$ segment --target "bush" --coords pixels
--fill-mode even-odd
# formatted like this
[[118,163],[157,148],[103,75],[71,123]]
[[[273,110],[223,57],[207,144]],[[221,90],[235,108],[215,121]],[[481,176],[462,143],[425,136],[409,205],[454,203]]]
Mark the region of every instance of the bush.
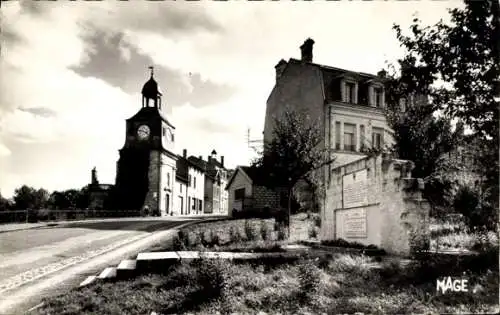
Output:
[[211,230],[210,233],[211,242],[212,246],[220,246],[221,244],[221,240],[218,231]]
[[314,220],[313,218],[315,226],[319,228],[321,227],[321,218],[317,213],[314,217]]
[[309,260],[300,264],[298,269],[299,287],[299,297],[307,301],[311,301],[318,294],[320,287],[321,271],[313,262]]
[[268,240],[270,235],[269,227],[267,223],[268,222],[262,221],[261,224],[260,228],[261,236],[263,240]]
[[313,226],[312,225],[309,229],[309,237],[312,238],[317,238],[318,234],[318,232],[317,227]]
[[288,229],[286,225],[284,224],[279,224],[278,226],[277,235],[277,239],[280,241],[286,240],[288,237]]
[[181,238],[181,231],[179,231],[174,237],[172,241],[172,246],[174,251],[182,251],[186,249],[185,245],[185,241]]
[[241,242],[241,236],[238,228],[234,226],[231,226],[229,231],[230,241],[232,243],[237,243]]
[[225,298],[229,287],[230,269],[230,265],[226,261],[217,259],[202,259],[196,263],[198,275],[198,284],[200,285],[203,296],[209,300],[222,298],[223,299]]
[[255,228],[249,220],[246,220],[245,223],[244,227],[246,236],[246,239],[249,241],[253,241],[257,239],[258,237],[257,232]]

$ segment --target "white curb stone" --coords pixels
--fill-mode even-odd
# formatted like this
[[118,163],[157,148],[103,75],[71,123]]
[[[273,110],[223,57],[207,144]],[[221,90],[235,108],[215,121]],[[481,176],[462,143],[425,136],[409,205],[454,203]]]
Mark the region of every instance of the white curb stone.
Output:
[[98,277],[98,279],[107,279],[116,277],[116,268],[112,267],[107,267],[109,268],[104,269]]

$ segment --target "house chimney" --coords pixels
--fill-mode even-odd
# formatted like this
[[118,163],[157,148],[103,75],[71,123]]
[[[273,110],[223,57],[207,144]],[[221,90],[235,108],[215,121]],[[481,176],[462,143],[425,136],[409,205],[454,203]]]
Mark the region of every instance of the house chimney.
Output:
[[202,156],[201,155],[198,157],[200,161],[201,159],[202,161]]
[[209,154],[207,157],[207,162],[210,162],[211,157]]
[[385,78],[387,74],[388,73],[384,70],[382,70],[378,72],[377,75],[377,76],[381,78]]
[[187,156],[187,149],[183,149],[183,157],[186,158]]
[[224,168],[224,156],[221,156],[220,161],[221,164]]
[[276,73],[276,82],[280,79],[282,75],[287,64],[287,62],[285,60],[281,59],[275,67]]
[[313,40],[310,38],[309,38],[305,40],[305,42],[300,46],[301,52],[301,60],[304,62],[312,62],[313,60],[313,48],[314,40]]

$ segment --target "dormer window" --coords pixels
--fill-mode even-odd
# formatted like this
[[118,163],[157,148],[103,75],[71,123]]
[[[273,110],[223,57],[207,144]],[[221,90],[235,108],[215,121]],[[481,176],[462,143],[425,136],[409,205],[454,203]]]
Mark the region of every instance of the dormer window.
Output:
[[355,103],[355,84],[351,82],[346,82],[345,86],[346,88],[345,97],[345,102],[350,103]]
[[356,79],[350,77],[346,77],[342,82],[341,84],[342,98],[343,102],[353,104],[357,104],[358,102],[357,91],[358,93],[358,88],[357,84]]
[[379,83],[375,83],[377,84],[373,84],[370,88],[370,105],[373,107],[380,108],[384,108],[385,106],[385,98],[383,85]]

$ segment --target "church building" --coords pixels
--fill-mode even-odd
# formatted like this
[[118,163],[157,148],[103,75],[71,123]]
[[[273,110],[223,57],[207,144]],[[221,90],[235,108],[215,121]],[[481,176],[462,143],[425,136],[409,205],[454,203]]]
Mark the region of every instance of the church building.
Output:
[[[124,146],[119,150],[119,158],[117,165],[116,181],[113,191],[114,208],[123,211],[139,211],[158,216],[211,213],[214,201],[220,202],[220,197],[216,200],[208,194],[206,185],[207,177],[213,178],[211,167],[216,161],[209,162],[216,157],[210,156],[208,162],[193,161],[194,157],[187,157],[187,150],[183,150],[183,155],[176,155],[175,150],[175,144],[176,128],[166,116],[165,105],[162,101],[162,94],[154,77],[153,67],[150,67],[151,73],[150,79],[145,83],[142,89],[142,107],[135,115],[126,120],[126,133]],[[223,166],[219,165],[221,170],[225,170]],[[206,204],[211,205],[207,209]]]

